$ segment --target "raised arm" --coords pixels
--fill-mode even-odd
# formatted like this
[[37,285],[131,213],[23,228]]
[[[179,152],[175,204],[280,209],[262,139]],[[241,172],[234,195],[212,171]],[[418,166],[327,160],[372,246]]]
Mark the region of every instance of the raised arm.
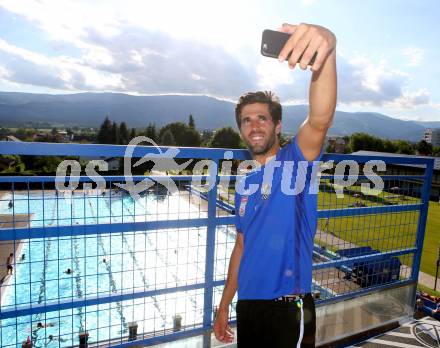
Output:
[[280,61],[284,61],[290,52],[289,67],[293,69],[302,53],[302,57],[300,64],[301,69],[305,70],[316,51],[317,55],[315,61],[311,69],[313,71],[309,91],[309,115],[300,127],[297,137],[298,144],[305,158],[310,161],[314,160],[319,155],[325,139],[326,134],[332,123],[334,112],[336,107],[337,87],[336,60],[336,39],[334,34],[326,28],[320,26],[307,24],[294,25],[284,24],[280,30],[293,35],[287,42],[280,54]]

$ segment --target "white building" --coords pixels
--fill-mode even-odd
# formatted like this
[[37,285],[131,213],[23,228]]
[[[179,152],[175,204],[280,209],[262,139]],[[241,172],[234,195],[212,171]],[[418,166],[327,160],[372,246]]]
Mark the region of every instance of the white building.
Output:
[[437,129],[426,129],[424,136],[424,140],[429,143],[430,143],[434,146],[440,146],[440,128],[435,128]]

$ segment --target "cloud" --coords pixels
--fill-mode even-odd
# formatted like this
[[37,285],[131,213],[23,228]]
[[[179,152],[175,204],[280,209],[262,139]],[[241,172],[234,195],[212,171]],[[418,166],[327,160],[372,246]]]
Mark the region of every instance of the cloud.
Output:
[[8,72],[0,77],[5,81],[43,87],[54,89],[75,91],[88,90],[124,90],[121,75],[94,69],[86,65],[82,64],[80,60],[65,56],[49,57],[12,45],[1,39],[0,40],[0,70]]
[[[339,55],[337,59],[338,69],[338,102],[346,106],[355,106],[359,108],[372,107],[388,107],[411,108],[429,103],[429,92],[425,89],[417,91],[412,91],[407,88],[410,77],[407,73],[391,68],[386,59],[382,58],[376,61],[364,55],[357,53],[350,61]],[[272,89],[280,96],[281,100],[287,100],[291,103],[308,103],[308,91],[311,75],[310,71],[302,71],[298,67],[293,70],[288,70],[286,66],[278,63],[274,58],[263,62],[257,66],[257,85],[263,89]]]
[[3,68],[0,64],[0,79],[6,79],[10,78],[11,74],[4,66]]
[[9,72],[7,76],[10,81],[59,89],[66,89],[74,91],[103,90],[144,94],[177,93],[210,94],[222,97],[235,98],[244,90],[252,90],[256,88],[255,77],[252,71],[238,63],[234,56],[219,47],[188,39],[176,39],[165,33],[148,31],[137,27],[123,27],[117,35],[109,37],[93,29],[84,29],[82,39],[84,43],[83,55],[78,58],[63,56],[49,57],[24,49],[12,45],[3,40],[0,41],[0,67]]
[[295,81],[294,77],[295,75],[289,72],[286,67],[286,63],[280,64],[277,59],[264,59],[261,63],[257,65],[256,70],[257,77],[258,79],[257,83],[260,89],[275,89],[279,86],[291,86]]
[[58,89],[59,88],[64,88],[65,84],[62,78],[62,73],[60,69],[53,64],[50,63],[50,59],[44,56],[9,44],[0,38],[0,62],[1,70],[6,71],[8,74],[2,74],[2,79],[13,82],[42,86]]
[[54,2],[50,0],[27,1],[17,0],[3,0],[0,6],[12,14],[22,17],[46,33],[54,43],[69,43],[81,48],[87,48],[87,43],[82,40],[85,28],[92,26],[101,31],[110,35],[117,33],[117,26],[119,22],[112,6],[97,6],[93,2],[81,1],[58,0]]
[[338,57],[338,98],[339,102],[348,105],[389,107],[393,105],[403,108],[411,108],[415,106],[429,103],[429,94],[427,90],[413,91],[408,90],[408,84],[411,76],[403,71],[392,68],[386,59],[382,58],[377,61],[357,53],[353,59],[348,60],[343,57]]
[[[413,108],[422,105],[426,105],[430,104],[430,95],[427,89],[423,89],[411,92],[404,90],[401,96],[385,104],[386,107],[398,108],[400,109],[409,108]],[[435,104],[431,104],[432,106]]]
[[[143,94],[205,94],[235,100],[244,92],[259,89],[270,89],[275,91],[282,101],[307,103],[311,72],[298,69],[289,70],[286,63],[281,64],[274,59],[260,57],[258,52],[249,53],[249,46],[242,46],[243,51],[228,49],[200,36],[180,36],[170,32],[145,27],[139,24],[140,20],[128,21],[125,16],[117,16],[120,7],[105,6],[95,7],[87,3],[62,0],[50,5],[43,0],[36,2],[22,2],[14,0],[2,2],[2,6],[15,15],[22,16],[48,33],[54,46],[59,47],[58,56],[48,56],[13,45],[4,40],[0,40],[0,79],[12,83],[19,83],[69,91],[110,91]],[[429,104],[429,93],[425,88],[414,92],[408,89],[409,75],[390,66],[385,57],[375,60],[369,56],[357,53],[350,59],[338,55],[338,102],[347,105],[409,108]],[[420,63],[423,56],[423,50],[412,47],[405,51],[412,65]],[[147,13],[149,18],[155,15],[153,9]],[[68,54],[69,50],[77,52],[75,56]]]
[[109,56],[102,62],[92,57],[96,55],[83,56],[82,62],[85,66],[123,76],[124,88],[129,92],[135,92],[143,94],[160,93],[177,93],[212,94],[221,97],[230,97],[239,95],[244,89],[252,89],[256,88],[254,72],[247,67],[240,64],[235,57],[222,48],[195,40],[187,39],[178,39],[162,32],[153,32],[137,27],[128,26],[121,29],[120,34],[110,38],[103,36],[98,32],[91,30],[87,30],[87,42],[92,46],[98,47]]
[[79,48],[88,48],[87,33],[90,29],[99,32],[101,36],[113,37],[120,34],[121,28],[130,26],[146,29],[151,31],[166,32],[177,38],[194,38],[219,43],[231,50],[242,44],[242,38],[249,37],[249,33],[261,33],[261,28],[256,29],[255,25],[256,15],[262,7],[256,5],[250,0],[241,1],[227,0],[215,3],[202,0],[172,1],[116,0],[108,0],[102,2],[83,0],[18,0],[1,0],[0,6],[10,13],[22,17],[27,21],[47,33],[51,40],[55,42],[67,42]]
[[403,53],[408,59],[407,67],[408,66],[412,67],[419,66],[420,66],[424,58],[424,53],[426,52],[422,49],[417,47],[408,47],[404,49]]

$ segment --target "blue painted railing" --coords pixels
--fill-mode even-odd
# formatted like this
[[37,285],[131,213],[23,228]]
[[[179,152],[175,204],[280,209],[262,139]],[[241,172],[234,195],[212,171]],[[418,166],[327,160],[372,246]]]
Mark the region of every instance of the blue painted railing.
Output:
[[[97,305],[117,303],[123,301],[147,298],[186,291],[203,291],[203,320],[193,327],[174,332],[156,332],[152,335],[142,335],[132,342],[126,341],[122,335],[111,343],[120,347],[143,343],[148,344],[181,338],[205,332],[211,328],[213,315],[214,299],[214,288],[224,286],[224,279],[216,280],[214,272],[217,226],[233,225],[234,221],[230,204],[218,199],[217,185],[221,179],[230,179],[233,183],[238,176],[232,175],[219,175],[216,167],[210,172],[197,178],[215,180],[216,185],[208,193],[198,192],[198,195],[207,200],[208,206],[205,217],[148,221],[127,221],[103,223],[63,224],[36,226],[18,228],[14,225],[0,229],[0,241],[14,243],[18,240],[32,240],[40,238],[52,238],[94,235],[109,235],[130,232],[139,232],[196,227],[207,227],[206,240],[205,239],[204,281],[182,286],[150,289],[145,291],[137,290],[100,295],[90,295],[79,298],[70,298],[16,306],[0,307],[0,320],[23,317],[68,309],[83,308]],[[391,165],[421,165],[425,167],[421,175],[382,175],[383,181],[398,182],[408,181],[420,187],[419,192],[414,188],[413,192],[417,199],[409,203],[390,205],[376,205],[365,207],[318,209],[318,219],[337,219],[384,214],[414,212],[418,214],[417,228],[414,243],[409,240],[403,248],[386,248],[382,252],[347,258],[326,259],[313,265],[314,272],[323,272],[328,268],[349,269],[357,262],[373,262],[386,256],[393,257],[407,257],[412,266],[410,274],[396,281],[365,288],[361,288],[318,300],[318,305],[349,298],[399,284],[409,284],[417,282],[429,201],[429,196],[433,167],[433,159],[402,157],[358,156],[334,154],[324,154],[322,161],[334,161],[353,160],[360,164],[372,160],[379,160]],[[0,155],[55,156],[79,156],[100,158],[123,157],[127,147],[115,145],[30,143],[22,142],[0,142]],[[221,160],[225,160],[225,150],[230,154],[226,159],[243,160],[250,159],[248,151],[242,150],[234,150],[199,148],[181,148],[175,158],[210,159],[218,166]],[[10,185],[12,193],[16,185],[27,185],[28,191],[31,184],[51,185],[58,179],[53,177],[35,176],[0,176],[0,185]],[[133,157],[142,157],[148,154],[161,154],[156,147],[138,146],[133,150]],[[195,177],[178,175],[168,177],[176,182],[189,182]],[[125,178],[121,176],[103,176],[108,183],[124,182]],[[320,182],[330,182],[337,176],[330,174],[323,174]],[[159,179],[154,176],[133,176],[133,181],[137,182],[146,178]],[[93,178],[81,176],[79,182],[94,182]],[[224,209],[228,214],[217,216],[217,207]],[[359,175],[358,179],[368,179],[363,175]],[[161,151],[165,152],[168,148],[162,146]],[[17,219],[13,213],[13,223]],[[335,243],[326,247],[336,247]],[[229,260],[225,256],[224,263]]]

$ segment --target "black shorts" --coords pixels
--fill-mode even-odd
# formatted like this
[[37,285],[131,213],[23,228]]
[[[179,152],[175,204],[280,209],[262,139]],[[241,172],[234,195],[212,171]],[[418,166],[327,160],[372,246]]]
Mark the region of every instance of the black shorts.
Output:
[[[252,347],[265,347],[282,348],[287,347],[291,348],[296,347],[315,347],[316,316],[314,300],[311,294],[304,296],[302,310],[303,322],[301,323],[301,307],[295,302],[286,302],[270,300],[239,300],[236,307],[237,319],[237,346],[241,348]],[[300,345],[297,345],[301,335],[301,324],[303,325],[303,333]]]
[[14,269],[13,268],[13,266],[11,265],[7,265],[7,269],[10,270]]

